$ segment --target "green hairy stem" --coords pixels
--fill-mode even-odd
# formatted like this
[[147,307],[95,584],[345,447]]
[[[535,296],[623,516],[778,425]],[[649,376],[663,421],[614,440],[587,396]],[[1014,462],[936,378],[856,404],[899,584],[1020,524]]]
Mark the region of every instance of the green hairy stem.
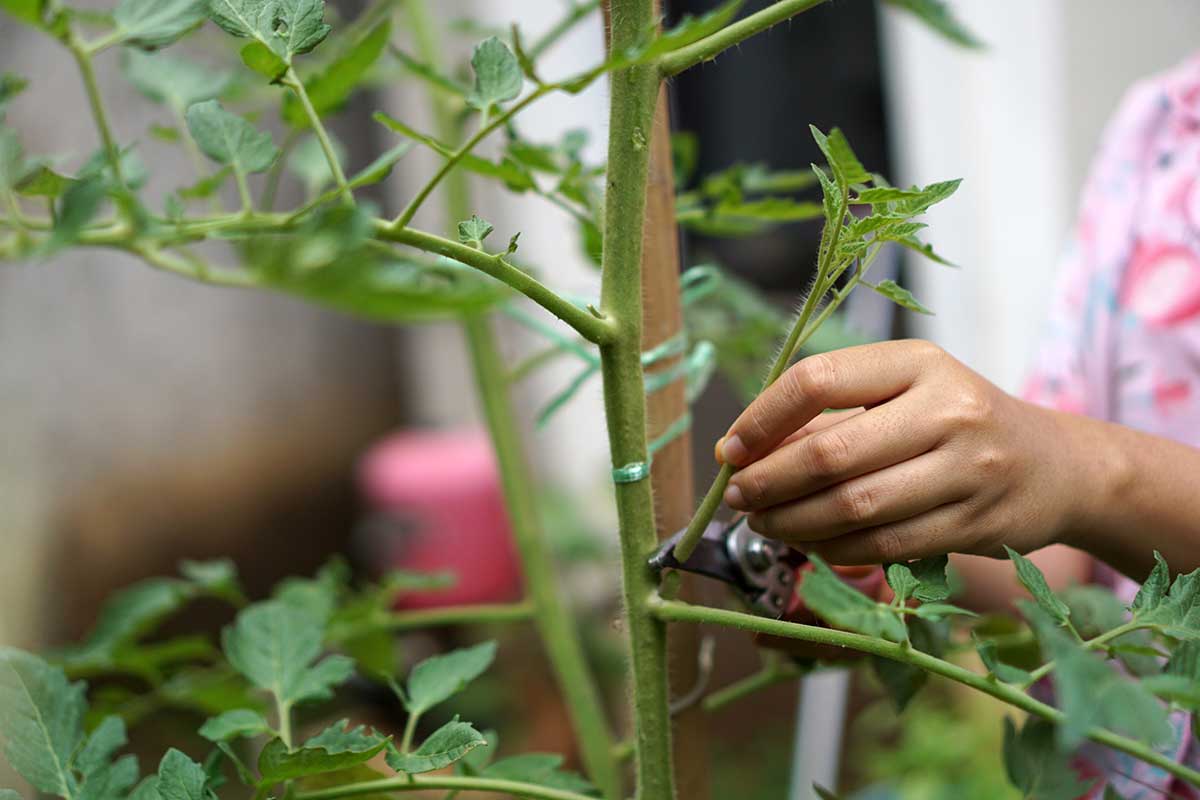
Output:
[[[602,270],[601,310],[617,324],[615,340],[601,346],[602,371],[611,458],[614,469],[647,462],[646,407],[641,356],[642,326],[641,266],[643,225],[647,191],[649,146],[659,82],[655,66],[642,64],[612,74],[605,225],[606,231]],[[632,670],[636,774],[639,800],[674,800],[674,789],[667,678],[665,625],[651,614],[647,603],[657,583],[646,563],[657,543],[653,500],[647,469],[643,479],[616,485],[624,593]],[[618,53],[632,46],[654,21],[653,0],[612,0],[611,50]]]
[[671,52],[659,60],[659,70],[664,77],[674,76],[692,67],[715,58],[726,50],[775,25],[823,3],[828,0],[779,0],[771,5],[734,23],[699,41]]
[[516,781],[470,777],[413,775],[344,785],[322,790],[293,793],[294,800],[335,800],[339,798],[366,795],[434,790],[439,789],[457,791],[488,792],[536,800],[594,800],[592,796]]

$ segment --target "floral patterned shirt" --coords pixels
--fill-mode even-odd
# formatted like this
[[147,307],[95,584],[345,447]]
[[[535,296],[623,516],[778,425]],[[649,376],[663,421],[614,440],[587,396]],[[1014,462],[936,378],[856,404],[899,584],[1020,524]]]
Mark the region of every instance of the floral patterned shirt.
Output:
[[[1139,83],[1128,92],[1104,136],[1083,195],[1077,226],[1070,244],[1042,346],[1025,389],[1026,399],[1058,409],[1092,416],[1200,447],[1200,57],[1199,53],[1172,70]],[[1126,800],[1172,797],[1200,798],[1200,792],[1173,780],[1170,775],[1122,754],[1088,747],[1081,755],[1087,773],[1105,778],[1088,797],[1101,797],[1106,783]],[[1188,714],[1173,715],[1176,741],[1161,751],[1200,767],[1200,750]],[[1100,564],[1095,576],[1129,602],[1136,590],[1136,584]]]

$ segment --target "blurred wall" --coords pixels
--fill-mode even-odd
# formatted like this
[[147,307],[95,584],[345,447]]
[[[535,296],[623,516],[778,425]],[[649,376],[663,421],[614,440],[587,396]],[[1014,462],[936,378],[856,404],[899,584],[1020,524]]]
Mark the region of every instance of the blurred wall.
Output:
[[987,50],[972,52],[950,46],[901,13],[889,9],[884,16],[884,39],[898,180],[921,183],[953,177],[966,178],[959,195],[930,214],[930,242],[963,268],[952,272],[927,263],[913,264],[906,280],[916,295],[937,312],[937,317],[912,320],[916,334],[933,339],[1007,389],[1017,389],[1036,344],[1056,270],[1084,176],[1104,124],[1124,90],[1136,79],[1174,64],[1200,45],[1200,5],[1188,0],[1036,0],[954,0],[953,7],[987,44]]
[[[81,617],[92,614],[104,590],[149,571],[167,569],[182,555],[243,554],[252,579],[321,557],[350,522],[337,516],[352,509],[351,466],[362,445],[393,424],[398,410],[392,333],[281,297],[201,286],[152,270],[121,255],[95,250],[57,256],[49,262],[0,266],[0,644],[38,645],[57,632],[75,632],[87,619],[63,619],[69,606]],[[0,16],[0,67],[32,78],[32,87],[10,108],[9,120],[34,154],[70,154],[64,166],[72,170],[98,146],[76,72],[56,43]],[[134,142],[156,177],[147,192],[152,205],[160,204],[164,187],[193,182],[185,158],[145,134],[150,123],[171,121],[132,90],[118,74],[116,51],[99,57],[100,84],[121,142]]]

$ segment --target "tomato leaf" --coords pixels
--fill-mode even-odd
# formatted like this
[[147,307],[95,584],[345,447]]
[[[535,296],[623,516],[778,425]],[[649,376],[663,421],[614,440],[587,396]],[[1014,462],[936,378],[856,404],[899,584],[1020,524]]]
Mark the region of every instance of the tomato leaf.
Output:
[[257,762],[262,779],[259,785],[263,787],[316,774],[334,772],[356,766],[369,760],[388,746],[390,740],[363,726],[348,728],[348,720],[341,720],[307,741],[298,749],[290,751],[281,739],[273,739],[262,751]]
[[171,44],[201,24],[206,16],[203,0],[120,0],[113,16],[117,33],[122,43],[150,51]]
[[473,88],[467,97],[467,102],[474,108],[485,111],[492,107],[514,99],[520,94],[524,80],[519,62],[507,45],[494,35],[476,46],[471,61],[475,77]]
[[393,748],[387,755],[387,764],[397,771],[412,774],[418,774],[444,768],[454,763],[476,748],[482,746],[486,746],[486,739],[469,723],[455,720],[445,724],[424,741],[418,749],[411,753],[403,754]]
[[199,730],[199,736],[215,743],[229,741],[237,738],[252,737],[269,733],[272,729],[266,719],[260,714],[249,709],[235,709],[221,714],[206,721]]
[[145,53],[138,50],[127,50],[122,55],[121,62],[122,72],[138,91],[152,101],[163,104],[182,115],[193,104],[219,97],[230,87],[233,77],[231,72],[200,65],[185,59],[162,53]]
[[407,681],[405,705],[410,714],[421,714],[461,691],[471,682],[489,668],[495,658],[496,642],[490,641],[468,648],[460,649],[428,658],[416,665],[411,672]]
[[870,288],[900,306],[908,310],[925,315],[933,315],[932,311],[919,302],[910,291],[902,287],[890,278],[875,284]]
[[296,607],[279,600],[269,600],[252,605],[239,613],[233,625],[224,629],[222,638],[226,655],[231,665],[258,687],[271,693],[280,705],[289,706],[308,701],[327,699],[332,693],[332,687],[343,682],[353,674],[353,663],[344,656],[334,655],[314,664],[322,649],[322,628],[320,621]]
[[819,556],[809,555],[814,568],[800,583],[799,590],[807,606],[816,614],[830,624],[843,629],[871,636],[880,636],[895,642],[904,642],[907,636],[904,623],[897,609],[873,600],[841,580]]
[[1039,607],[1060,625],[1068,625],[1070,618],[1070,608],[1064,601],[1055,595],[1049,587],[1043,574],[1034,563],[1006,545],[1005,549],[1016,570],[1018,579],[1031,595]]
[[248,121],[223,109],[217,101],[211,100],[192,105],[186,112],[186,119],[189,129],[201,150],[209,157],[218,163],[232,165],[235,171],[245,174],[265,171],[273,164],[279,154],[269,133],[259,131]]
[[1061,751],[1056,745],[1054,725],[1040,718],[1030,717],[1019,731],[1010,718],[1006,718],[1003,749],[1005,769],[1012,784],[1029,800],[1073,800],[1086,794],[1094,781],[1088,782],[1081,780],[1070,762],[1070,755]]
[[79,782],[70,767],[72,757],[83,740],[82,720],[86,706],[85,685],[81,683],[70,684],[60,668],[51,666],[38,657],[14,649],[0,647],[0,741],[4,741],[4,752],[11,767],[40,791],[64,797],[75,796]]

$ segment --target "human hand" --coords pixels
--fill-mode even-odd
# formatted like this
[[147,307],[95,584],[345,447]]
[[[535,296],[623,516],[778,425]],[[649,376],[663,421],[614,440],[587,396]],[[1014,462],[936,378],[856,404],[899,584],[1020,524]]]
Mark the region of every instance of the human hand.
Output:
[[[876,564],[953,552],[1001,556],[1004,544],[1024,552],[1059,540],[1077,519],[1090,466],[1064,417],[1009,396],[933,344],[912,340],[872,344],[809,357],[794,365],[745,410],[718,445],[720,459],[739,468],[724,495],[728,506],[749,513],[751,529],[838,564]],[[821,415],[826,408],[866,408],[838,415]]]

